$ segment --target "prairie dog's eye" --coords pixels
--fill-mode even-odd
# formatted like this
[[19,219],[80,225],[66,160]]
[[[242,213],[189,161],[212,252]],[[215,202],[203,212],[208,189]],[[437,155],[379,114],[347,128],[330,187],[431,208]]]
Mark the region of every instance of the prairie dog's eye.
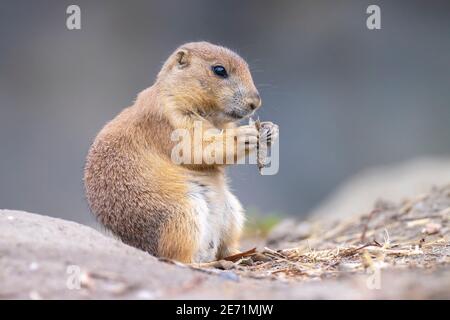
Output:
[[212,67],[213,72],[218,76],[223,78],[227,78],[228,76],[228,74],[226,70],[223,66],[219,65],[217,65]]

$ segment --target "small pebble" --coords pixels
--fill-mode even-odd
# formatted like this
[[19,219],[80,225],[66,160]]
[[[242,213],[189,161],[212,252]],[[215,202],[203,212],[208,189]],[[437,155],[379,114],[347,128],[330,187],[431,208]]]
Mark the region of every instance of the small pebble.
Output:
[[32,262],[31,264],[30,262],[29,269],[30,271],[34,271],[38,269],[39,269],[39,264],[36,262]]
[[29,293],[29,298],[32,300],[41,300],[43,299],[41,295],[40,295],[38,291],[37,291],[34,290]]
[[237,274],[233,272],[226,271],[224,272],[220,272],[219,274],[220,278],[222,278],[226,280],[237,282],[239,282],[240,278]]
[[422,233],[426,233],[424,234],[430,235],[434,234],[439,233],[442,227],[440,224],[434,223],[428,223],[422,231]]
[[147,290],[141,290],[136,293],[136,297],[137,299],[146,300],[155,299],[155,294]]
[[235,268],[236,266],[233,262],[224,260],[220,260],[219,262],[218,260],[219,265],[218,267],[219,269],[228,270]]
[[272,260],[273,259],[269,257],[260,253],[257,253],[255,254],[250,258],[254,261],[258,261],[267,262]]

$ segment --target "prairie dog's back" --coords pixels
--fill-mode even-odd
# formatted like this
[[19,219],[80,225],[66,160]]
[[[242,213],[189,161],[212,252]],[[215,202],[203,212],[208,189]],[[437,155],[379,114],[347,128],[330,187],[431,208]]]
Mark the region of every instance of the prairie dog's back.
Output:
[[154,116],[145,117],[146,124],[138,117],[139,111],[133,106],[125,110],[103,128],[90,148],[85,168],[85,182],[87,199],[91,209],[102,224],[112,231],[126,243],[140,248],[153,254],[157,254],[156,245],[161,225],[172,213],[180,210],[186,191],[183,178],[184,170],[173,165],[168,154],[163,152],[165,133],[170,131],[168,124]]

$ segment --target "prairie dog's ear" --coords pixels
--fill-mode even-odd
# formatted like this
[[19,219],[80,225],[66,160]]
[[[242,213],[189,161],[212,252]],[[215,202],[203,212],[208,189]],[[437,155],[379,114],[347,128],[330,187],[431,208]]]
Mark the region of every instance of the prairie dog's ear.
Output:
[[187,67],[189,65],[190,61],[191,58],[190,53],[187,49],[181,48],[176,53],[176,61],[177,65],[181,68]]

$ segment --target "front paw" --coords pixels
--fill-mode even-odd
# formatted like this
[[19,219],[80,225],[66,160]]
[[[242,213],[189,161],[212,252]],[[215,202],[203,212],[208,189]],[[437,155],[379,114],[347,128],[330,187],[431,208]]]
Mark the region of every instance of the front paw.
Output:
[[279,133],[279,126],[273,123],[268,121],[266,122],[261,122],[260,127],[260,143],[264,143],[268,145],[269,146],[278,139]]
[[245,126],[238,127],[236,136],[238,144],[239,143],[245,143],[245,149],[248,150],[253,150],[257,148],[258,142],[258,137],[259,133],[255,126],[249,125],[243,125]]

